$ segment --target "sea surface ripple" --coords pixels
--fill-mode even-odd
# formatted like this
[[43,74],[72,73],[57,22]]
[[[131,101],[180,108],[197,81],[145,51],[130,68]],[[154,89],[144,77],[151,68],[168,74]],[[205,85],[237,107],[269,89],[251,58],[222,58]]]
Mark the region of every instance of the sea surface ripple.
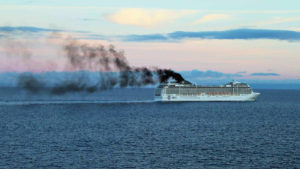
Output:
[[46,93],[31,94],[15,89],[0,89],[0,168],[300,168],[300,91],[286,90],[259,90],[261,95],[256,102],[200,102],[162,103],[152,101],[153,89],[128,89],[108,91],[91,94],[69,94],[62,96],[50,96]]

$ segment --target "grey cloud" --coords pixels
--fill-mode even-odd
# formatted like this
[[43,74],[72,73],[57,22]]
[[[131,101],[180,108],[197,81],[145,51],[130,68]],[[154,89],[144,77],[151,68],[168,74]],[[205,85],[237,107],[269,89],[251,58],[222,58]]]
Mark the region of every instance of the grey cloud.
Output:
[[249,75],[253,76],[280,76],[280,74],[276,73],[253,73]]
[[233,74],[231,74],[215,71],[211,70],[203,71],[197,70],[194,70],[190,71],[181,71],[180,73],[185,77],[188,79],[191,78],[191,79],[196,78],[227,78],[242,77],[242,75],[237,73]]
[[0,27],[0,32],[29,32],[33,33],[42,32],[59,32],[63,30],[55,29],[50,29],[35,27],[29,27],[25,26],[15,27],[7,26],[4,26]]

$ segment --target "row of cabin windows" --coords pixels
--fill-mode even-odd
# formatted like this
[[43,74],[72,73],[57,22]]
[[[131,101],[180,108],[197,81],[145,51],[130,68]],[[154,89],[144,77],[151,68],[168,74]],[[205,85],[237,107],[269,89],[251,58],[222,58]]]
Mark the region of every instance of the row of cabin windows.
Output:
[[166,94],[190,94],[207,93],[232,93],[247,94],[251,93],[251,89],[250,88],[236,89],[232,90],[232,88],[230,89],[222,88],[218,89],[214,88],[216,89],[187,89],[171,88],[167,88],[169,89],[165,89]]

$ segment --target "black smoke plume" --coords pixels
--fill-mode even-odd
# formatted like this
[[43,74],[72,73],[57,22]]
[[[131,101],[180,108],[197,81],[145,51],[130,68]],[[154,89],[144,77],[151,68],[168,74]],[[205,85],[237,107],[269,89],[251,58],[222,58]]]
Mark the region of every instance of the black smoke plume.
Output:
[[17,83],[17,86],[21,87],[29,91],[29,92],[36,93],[37,93],[44,88],[45,84],[43,83],[44,82],[35,77],[31,74],[27,73],[22,73],[24,74],[19,75]]
[[[170,69],[149,68],[143,67],[131,67],[126,58],[123,51],[117,51],[113,45],[109,45],[107,48],[102,45],[92,45],[75,40],[69,39],[64,46],[64,51],[65,51],[68,63],[67,66],[73,71],[80,71],[85,70],[95,72],[99,72],[99,78],[96,84],[90,85],[90,83],[83,78],[77,78],[70,80],[63,81],[62,83],[56,85],[50,89],[52,94],[64,94],[70,92],[80,92],[78,91],[94,92],[98,90],[105,90],[117,87],[137,87],[167,82],[170,78],[179,83],[188,82],[179,74]],[[30,75],[21,75],[19,78],[19,85],[31,92],[37,93],[41,89],[45,83]]]

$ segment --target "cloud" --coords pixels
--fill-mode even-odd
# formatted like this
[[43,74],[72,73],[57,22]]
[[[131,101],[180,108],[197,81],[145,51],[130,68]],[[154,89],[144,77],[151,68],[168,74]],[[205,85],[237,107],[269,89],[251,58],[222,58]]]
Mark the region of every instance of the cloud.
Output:
[[199,19],[193,22],[194,26],[196,24],[201,24],[214,21],[225,20],[230,19],[231,16],[230,15],[222,14],[209,14],[207,15],[206,15]]
[[291,29],[289,30],[296,31],[300,32],[300,26],[299,28],[295,27],[297,28],[294,27],[293,28],[289,28]]
[[246,74],[248,72],[246,71],[239,71],[241,72],[237,72],[237,74]]
[[193,70],[191,71],[182,71],[180,72],[185,78],[190,79],[208,78],[229,78],[238,77],[242,77],[242,75],[238,73],[234,74],[230,74],[216,71],[211,70],[203,71],[197,70]]
[[[286,40],[289,41],[300,41],[300,32],[292,30],[281,30],[259,29],[231,29],[233,30],[215,31],[205,31],[191,32],[181,31],[173,32],[166,34],[158,34],[160,33],[152,34],[146,34],[136,35],[136,34],[117,36],[119,35],[113,36],[109,36],[82,31],[71,31],[71,33],[78,33],[78,38],[85,39],[92,39],[111,40],[132,41],[136,42],[145,41],[175,41],[187,39],[219,39],[230,40],[239,39],[243,40],[260,39]],[[48,29],[36,27],[28,27],[24,26],[16,27],[2,26],[4,27],[0,27],[0,38],[9,33],[12,35],[11,33],[24,33],[22,34],[31,33],[56,32],[62,33],[67,31],[63,30],[55,29]],[[28,34],[33,38],[32,34]]]
[[276,73],[253,73],[249,75],[253,76],[280,76],[280,74]]
[[279,25],[285,23],[298,23],[300,21],[300,17],[277,17],[267,20],[254,23],[254,26],[257,26],[262,27],[268,25]]
[[152,40],[157,41],[164,41],[169,39],[165,36],[160,34],[151,34],[149,35],[130,35],[124,36],[123,40],[128,41],[154,41]]
[[161,34],[136,35],[130,35],[121,37],[122,40],[127,41],[162,41],[166,40],[169,41],[189,39],[225,39],[229,40],[238,39],[246,40],[257,39],[269,39],[278,40],[299,41],[300,39],[300,32],[288,30],[278,30],[258,29],[232,29],[234,30],[214,31],[207,31],[191,32],[179,31],[170,33],[165,35]]
[[175,32],[168,34],[169,37],[175,39],[191,38],[212,39],[267,39],[288,40],[300,40],[300,32],[284,30],[277,30],[257,29],[236,29],[234,30],[218,31],[188,32],[178,31],[180,32]]
[[36,27],[21,26],[19,27],[3,26],[1,27],[0,28],[0,32],[30,32],[34,33],[39,32],[59,32],[63,30],[53,29],[48,29]]
[[106,19],[112,22],[120,24],[139,26],[137,27],[151,28],[163,25],[171,22],[177,19],[187,15],[195,13],[197,11],[189,10],[183,10],[177,11],[173,10],[157,9],[153,10],[138,8],[126,8],[128,9],[123,9],[114,13],[105,16]]
[[[72,37],[80,38],[84,38],[89,37],[91,33],[86,31],[78,31],[76,30],[70,31],[59,29],[52,29],[30,26],[19,26],[15,27],[11,26],[0,26],[0,39],[9,37],[13,37],[21,39],[38,39],[44,37],[52,38],[60,36],[68,36],[72,35]],[[98,37],[100,36],[98,35],[97,35]],[[92,39],[92,38],[93,37],[89,38]]]
[[54,29],[49,29],[37,27],[29,26],[19,26],[15,27],[9,26],[0,26],[0,39],[5,38],[9,38],[7,37],[13,38],[11,37],[23,38],[34,39],[39,38],[46,35],[46,34],[48,35],[50,33],[62,33],[63,31],[64,30]]

